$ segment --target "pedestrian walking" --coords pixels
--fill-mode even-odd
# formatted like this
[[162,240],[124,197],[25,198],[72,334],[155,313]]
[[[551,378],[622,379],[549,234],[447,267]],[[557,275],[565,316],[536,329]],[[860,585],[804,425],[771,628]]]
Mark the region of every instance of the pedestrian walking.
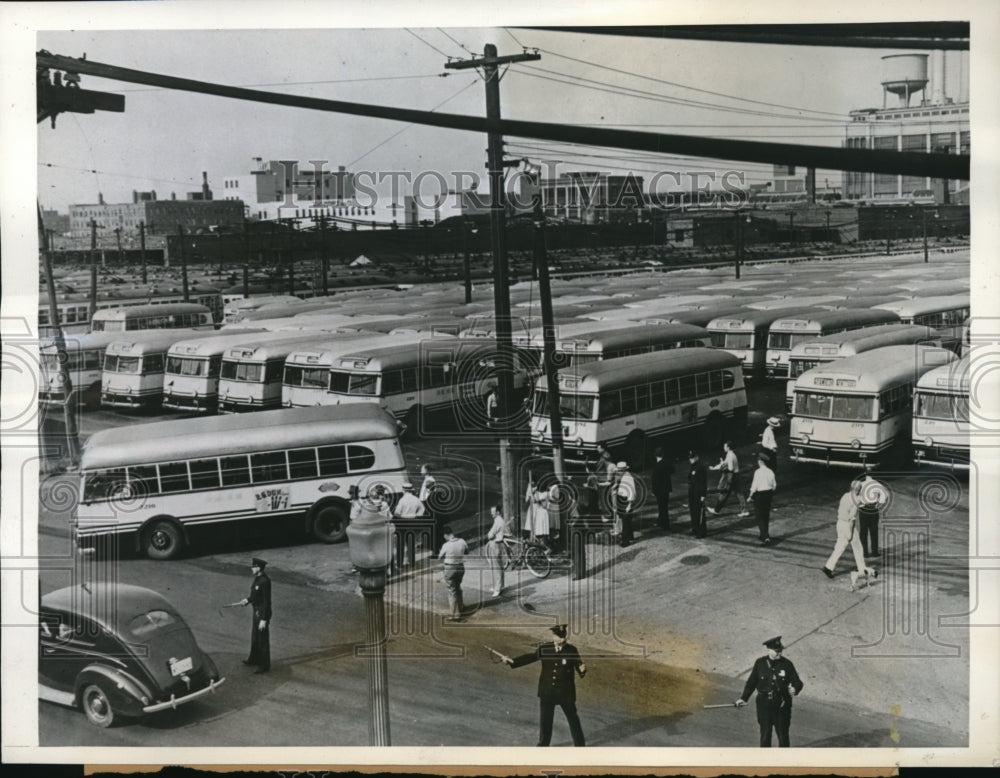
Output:
[[770,545],[769,522],[773,496],[776,486],[776,479],[765,455],[761,454],[758,458],[758,467],[753,476],[748,497],[754,504],[754,511],[759,531],[759,538],[761,545]]
[[506,558],[506,547],[503,542],[508,533],[506,522],[502,514],[502,508],[498,505],[494,505],[489,508],[493,524],[487,534],[486,554],[490,564],[492,589],[491,596],[496,597],[500,595],[504,587],[504,569]]
[[888,503],[888,490],[884,485],[866,473],[862,480],[858,509],[859,532],[861,544],[866,558],[871,557],[879,558],[880,554],[879,522],[881,513]]
[[532,538],[542,543],[546,548],[550,548],[550,527],[549,498],[548,491],[537,485],[533,481],[529,481],[529,490],[528,497],[530,508]]
[[598,459],[594,467],[593,474],[596,475],[599,493],[598,497],[603,515],[614,514],[614,503],[611,488],[616,476],[617,471],[616,464],[605,443],[597,443]]
[[415,565],[415,551],[417,543],[418,528],[427,510],[414,492],[414,485],[408,481],[402,484],[402,494],[393,511],[395,531],[394,536],[394,558],[398,567],[402,568]]
[[503,661],[513,669],[537,662],[542,662],[537,691],[540,703],[540,714],[538,746],[550,746],[555,706],[561,707],[569,725],[574,746],[585,747],[585,739],[576,707],[575,676],[585,677],[586,667],[576,647],[567,642],[567,624],[550,627],[554,636],[553,641],[539,645],[535,651],[513,658],[504,656]]
[[563,536],[565,523],[563,513],[564,506],[562,500],[563,499],[559,483],[551,485],[546,494],[546,506],[548,513],[549,527],[548,546],[551,552],[560,553],[563,547]]
[[736,494],[740,508],[739,517],[748,516],[746,499],[743,494],[740,483],[739,462],[730,440],[723,443],[724,453],[718,464],[709,468],[714,471],[721,471],[718,486],[718,496],[715,507],[706,507],[706,511],[711,515],[718,515],[732,493]]
[[698,452],[692,449],[688,455],[689,465],[687,477],[688,493],[688,503],[691,526],[691,533],[698,538],[704,538],[707,533],[707,529],[705,517],[705,505],[707,493],[707,469],[700,460]]
[[841,498],[838,506],[836,527],[837,537],[833,551],[822,568],[822,572],[829,578],[833,578],[836,565],[849,544],[852,549],[855,561],[856,571],[852,575],[852,586],[856,584],[858,576],[863,574],[872,577],[877,577],[877,571],[867,567],[861,542],[858,515],[862,497],[863,480],[859,479],[853,482],[850,489]]
[[637,495],[636,483],[626,462],[622,461],[617,463],[616,468],[617,473],[614,488],[615,512],[620,524],[619,545],[623,548],[628,547],[634,539],[633,522],[633,512]]
[[769,460],[771,470],[775,473],[777,472],[778,444],[776,439],[775,432],[781,425],[781,420],[777,417],[773,416],[766,419],[766,425],[761,435],[760,442],[761,451],[766,454]]
[[271,596],[271,582],[265,570],[267,563],[258,557],[251,560],[251,569],[254,576],[248,596],[239,602],[243,606],[252,605],[251,641],[249,656],[242,663],[256,668],[255,672],[259,674],[268,672],[270,667],[270,653],[269,636],[272,613]]
[[671,477],[673,473],[673,466],[666,458],[664,449],[658,446],[654,451],[655,460],[650,477],[651,489],[656,499],[658,512],[657,527],[663,531],[669,531],[670,522],[669,513],[669,499],[672,488]]
[[430,465],[422,464],[420,471],[423,480],[417,497],[424,507],[426,517],[431,529],[431,549],[438,548],[442,541],[441,523],[442,519],[436,503],[437,482]]
[[468,551],[468,546],[465,540],[456,536],[450,525],[443,525],[442,530],[445,540],[439,554],[439,559],[443,561],[444,567],[444,581],[447,588],[450,611],[449,620],[456,621],[461,620],[464,607],[461,585],[465,572],[464,559]]
[[759,747],[772,747],[772,730],[776,732],[779,747],[790,747],[789,731],[791,718],[792,698],[800,693],[804,685],[791,661],[782,656],[783,646],[779,635],[762,643],[767,649],[767,655],[757,659],[740,696],[735,703],[738,708],[744,707],[752,694],[756,691],[756,708],[760,734]]

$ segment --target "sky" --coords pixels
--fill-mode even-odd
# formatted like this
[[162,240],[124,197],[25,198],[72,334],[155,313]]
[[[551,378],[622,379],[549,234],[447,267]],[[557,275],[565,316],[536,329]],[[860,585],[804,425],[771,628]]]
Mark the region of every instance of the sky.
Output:
[[[135,69],[285,93],[478,116],[485,112],[484,85],[477,71],[445,70],[446,60],[481,56],[484,44],[493,43],[503,55],[538,49],[542,61],[514,65],[502,76],[501,97],[504,118],[738,138],[839,145],[849,110],[882,105],[881,56],[899,51],[659,40],[550,32],[524,28],[428,26],[384,29],[322,29],[43,31],[36,36],[38,49]],[[219,198],[224,177],[248,173],[252,159],[328,159],[328,167],[346,166],[349,171],[438,171],[452,187],[460,170],[484,176],[486,138],[480,134],[259,104],[83,77],[82,87],[121,93],[126,97],[126,113],[62,114],[53,130],[47,121],[37,125],[38,193],[43,207],[66,211],[70,203],[96,202],[99,191],[107,202],[130,202],[132,190],[155,189],[160,199],[199,189],[202,170]],[[507,138],[507,156],[559,162],[558,171],[581,169],[634,172],[648,181],[658,171],[743,170],[749,184],[770,180],[770,166],[722,163]],[[820,172],[818,185],[840,186],[839,174]],[[438,189],[434,177],[426,179],[424,192]]]

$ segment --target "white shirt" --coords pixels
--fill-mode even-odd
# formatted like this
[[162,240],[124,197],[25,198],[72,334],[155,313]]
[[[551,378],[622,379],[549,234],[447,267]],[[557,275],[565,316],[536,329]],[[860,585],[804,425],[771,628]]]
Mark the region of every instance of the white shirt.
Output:
[[435,483],[435,478],[429,474],[424,477],[419,496],[419,500],[423,503],[426,503],[430,496],[432,488]]
[[394,515],[401,518],[413,518],[425,515],[425,508],[423,504],[412,492],[404,492],[394,509]]
[[764,491],[774,491],[776,488],[776,482],[774,474],[772,470],[765,466],[761,466],[755,471],[751,485],[750,491],[750,495]]
[[734,451],[728,450],[719,465],[711,469],[721,470],[724,472],[736,473],[739,469],[738,459]]
[[628,471],[622,474],[617,487],[617,495],[622,498],[626,499],[630,502],[634,501],[636,494],[636,487],[634,478]]
[[774,451],[777,449],[777,444],[772,427],[768,424],[762,435],[761,445],[769,450]]

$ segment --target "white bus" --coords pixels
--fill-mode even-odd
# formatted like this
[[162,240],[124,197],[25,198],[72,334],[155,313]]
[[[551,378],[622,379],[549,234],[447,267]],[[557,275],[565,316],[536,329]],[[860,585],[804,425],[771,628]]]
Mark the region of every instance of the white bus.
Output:
[[830,466],[862,467],[882,463],[896,445],[909,442],[912,422],[912,392],[917,381],[926,372],[957,359],[952,351],[940,347],[916,345],[898,345],[880,348],[811,369],[796,378],[789,440],[793,461],[821,463]]
[[[724,351],[710,348],[687,348],[584,364],[577,370],[560,371],[558,375],[564,446],[567,459],[583,461],[596,456],[597,442],[605,442],[610,448],[622,450],[632,466],[640,467],[647,457],[650,439],[675,434],[685,435],[689,442],[700,447],[720,444],[724,437],[738,432],[745,424],[747,416],[747,399],[740,359]],[[533,444],[539,452],[551,444],[547,376],[540,376],[536,382],[530,405],[530,427]]]
[[824,336],[797,344],[792,348],[789,358],[789,377],[786,383],[786,409],[791,410],[795,380],[806,371],[823,364],[878,348],[895,345],[918,344],[945,346],[936,330],[918,325],[888,324]]
[[[403,422],[411,433],[420,430],[428,414],[448,410],[460,418],[481,426],[485,425],[485,399],[495,384],[496,340],[486,338],[445,338],[426,339],[413,343],[346,351],[335,357],[330,369],[326,402],[336,404],[377,403]],[[524,374],[524,367],[515,349],[515,389],[518,373]]]
[[123,308],[111,308],[97,311],[91,321],[91,331],[96,332],[108,331],[123,332],[133,330],[182,328],[208,330],[215,330],[212,312],[207,306],[193,303],[168,303],[166,304],[140,305]]
[[303,302],[300,298],[289,295],[267,295],[252,297],[241,297],[226,300],[224,307],[223,318],[223,323],[232,323],[240,320],[244,314],[272,305],[295,305]]
[[927,372],[917,381],[914,399],[912,430],[914,461],[916,465],[928,465],[967,470],[970,465],[970,429],[969,408],[971,357],[967,355],[960,359]]
[[329,371],[336,357],[343,353],[384,346],[411,345],[433,336],[424,333],[376,334],[360,333],[329,334],[304,349],[297,350],[289,355],[285,362],[282,385],[281,403],[283,407],[306,407],[316,405],[328,404]]
[[881,304],[875,308],[894,312],[902,323],[929,326],[939,331],[943,335],[958,339],[962,337],[964,324],[971,314],[970,294],[959,294],[919,298]]
[[888,310],[866,309],[839,309],[817,311],[807,314],[781,317],[770,324],[767,346],[765,371],[768,378],[787,378],[789,373],[788,361],[791,350],[795,345],[822,336],[886,324],[897,323],[900,317]]
[[286,336],[257,344],[251,342],[245,345],[230,346],[223,355],[218,386],[218,412],[225,413],[266,410],[280,407],[284,364],[287,357],[299,349],[311,347],[329,337],[328,333],[316,331],[288,331]]
[[575,337],[570,333],[559,330],[556,346],[560,370],[600,360],[612,359],[680,348],[707,347],[711,345],[711,336],[707,329],[689,324],[634,324],[626,327],[611,327],[599,326],[587,332],[582,332]]
[[159,407],[162,401],[166,358],[167,351],[175,342],[198,335],[198,331],[190,329],[180,330],[171,329],[124,333],[118,333],[118,338],[107,345],[104,356],[101,384],[101,405],[107,407],[123,407],[135,409],[148,409]]
[[764,310],[752,310],[723,315],[713,319],[706,326],[711,338],[711,345],[716,348],[723,349],[742,359],[743,371],[748,379],[763,376],[765,371],[768,331],[773,322],[783,317],[802,315],[807,315],[813,312],[813,308],[803,307]]
[[220,332],[209,336],[183,340],[173,344],[168,351],[165,371],[163,407],[176,410],[215,413],[217,409],[218,389],[223,356],[228,349],[235,346],[253,346],[287,337],[286,334],[262,330],[240,329],[240,330]]
[[[67,398],[66,389],[62,384],[59,355],[55,343],[43,341],[40,345],[41,371],[41,385],[39,393],[39,403],[47,405],[60,405],[68,401],[74,404],[80,401],[86,408],[100,406],[101,382],[105,350],[110,343],[121,339],[121,333],[115,332],[81,333],[65,337],[66,357],[66,367],[72,387],[71,397]],[[136,338],[149,333],[145,332],[134,332]]]
[[398,495],[407,476],[395,421],[375,406],[346,409],[326,407],[271,411],[242,417],[222,416],[185,419],[108,429],[92,434],[81,456],[81,497],[75,522],[77,544],[90,546],[97,537],[113,535],[131,540],[137,549],[156,559],[174,558],[193,541],[196,528],[255,519],[280,520],[290,529],[302,529],[324,543],[344,540],[349,519],[349,487],[357,486],[362,497],[378,484],[391,495]]

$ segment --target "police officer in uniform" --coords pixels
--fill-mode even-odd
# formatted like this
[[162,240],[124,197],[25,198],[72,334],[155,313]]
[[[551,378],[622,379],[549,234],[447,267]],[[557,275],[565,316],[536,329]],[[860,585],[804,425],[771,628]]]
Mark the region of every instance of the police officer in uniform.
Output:
[[243,664],[257,666],[256,673],[267,673],[270,667],[269,631],[271,616],[271,582],[265,571],[266,561],[253,557],[251,566],[254,576],[249,595],[239,603],[244,606],[253,605],[253,612],[250,655]]
[[585,746],[585,740],[575,703],[575,673],[582,678],[587,670],[575,646],[567,642],[567,624],[550,627],[554,637],[553,642],[540,644],[534,652],[512,658],[504,656],[502,660],[514,669],[537,661],[542,663],[537,692],[540,702],[540,721],[538,746],[550,746],[555,706],[561,707],[568,721],[574,745],[578,747]]
[[790,747],[789,734],[791,716],[792,698],[801,692],[803,684],[791,662],[782,656],[783,647],[780,635],[762,643],[768,650],[767,655],[756,660],[742,693],[735,703],[738,708],[745,706],[753,692],[757,692],[756,704],[757,718],[760,729],[760,747],[770,747],[772,742],[772,728],[776,731],[779,747]]
[[705,512],[705,504],[708,486],[707,468],[700,460],[698,452],[692,449],[689,453],[688,458],[690,462],[687,476],[688,494],[688,503],[691,526],[691,533],[698,538],[704,538],[707,532]]

